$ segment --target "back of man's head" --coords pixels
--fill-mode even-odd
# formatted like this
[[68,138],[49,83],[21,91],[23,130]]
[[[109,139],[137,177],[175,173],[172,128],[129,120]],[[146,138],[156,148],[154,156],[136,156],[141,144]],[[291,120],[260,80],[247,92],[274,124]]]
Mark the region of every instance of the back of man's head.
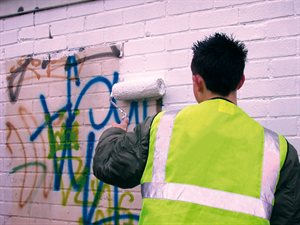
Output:
[[221,33],[217,33],[213,35],[206,38],[202,41],[198,41],[193,45],[192,49],[194,54],[192,59],[191,68],[193,75],[199,74],[204,80],[206,85],[207,89],[213,92],[222,96],[227,96],[231,92],[236,90],[239,83],[243,76],[246,58],[247,56],[247,50],[242,42],[232,39],[234,38]]

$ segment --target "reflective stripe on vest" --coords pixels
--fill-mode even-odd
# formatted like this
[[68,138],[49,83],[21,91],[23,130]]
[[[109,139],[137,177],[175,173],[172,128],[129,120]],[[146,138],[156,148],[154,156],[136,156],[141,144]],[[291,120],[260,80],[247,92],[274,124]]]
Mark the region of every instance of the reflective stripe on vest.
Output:
[[175,110],[171,111],[168,111],[163,114],[160,120],[155,141],[153,165],[152,183],[153,182],[164,182],[165,180],[166,170],[165,172],[168,153],[173,126],[175,118],[179,110]]
[[264,128],[264,151],[262,171],[262,180],[260,198],[259,198],[218,190],[201,187],[195,185],[172,183],[165,182],[166,172],[166,166],[169,147],[174,121],[178,111],[170,111],[163,114],[161,118],[157,129],[156,140],[154,151],[153,171],[152,176],[152,182],[144,183],[142,185],[142,194],[143,198],[150,198],[172,200],[183,201],[221,209],[248,214],[269,220],[271,216],[276,185],[280,169],[280,152],[278,135],[269,129]]

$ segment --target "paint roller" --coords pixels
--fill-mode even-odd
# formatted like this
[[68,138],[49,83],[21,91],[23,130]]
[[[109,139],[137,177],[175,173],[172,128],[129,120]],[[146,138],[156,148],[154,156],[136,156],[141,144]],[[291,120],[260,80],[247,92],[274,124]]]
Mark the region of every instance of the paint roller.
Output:
[[111,96],[111,103],[123,114],[122,118],[123,120],[126,116],[127,118],[127,113],[121,108],[117,106],[113,99],[114,98],[118,100],[126,101],[139,100],[151,99],[156,100],[162,98],[166,91],[166,87],[163,79],[161,78],[147,78],[142,80],[137,80],[125,81],[114,84],[112,88]]

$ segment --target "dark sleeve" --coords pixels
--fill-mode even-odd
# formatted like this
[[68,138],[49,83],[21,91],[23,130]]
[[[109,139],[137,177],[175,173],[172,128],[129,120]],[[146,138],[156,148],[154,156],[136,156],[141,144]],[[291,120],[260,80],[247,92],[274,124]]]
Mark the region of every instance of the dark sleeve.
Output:
[[146,163],[148,155],[150,126],[154,117],[147,117],[144,122],[136,126],[133,132],[127,132],[119,128],[110,128],[104,131],[100,138],[96,148],[95,154],[93,160],[93,171],[95,176],[106,183],[123,188],[131,188],[139,185]]
[[288,149],[286,159],[280,173],[280,177],[276,188],[274,205],[270,222],[271,225],[300,225],[300,166],[298,157],[297,152],[293,146],[288,143]]

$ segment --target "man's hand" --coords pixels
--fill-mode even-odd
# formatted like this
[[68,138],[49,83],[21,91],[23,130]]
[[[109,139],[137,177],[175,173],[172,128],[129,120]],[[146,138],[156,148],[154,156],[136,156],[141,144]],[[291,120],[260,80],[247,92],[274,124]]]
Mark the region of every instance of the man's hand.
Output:
[[123,119],[122,120],[120,124],[114,123],[112,123],[112,127],[120,128],[126,131],[127,131],[129,121],[128,117],[126,117]]

